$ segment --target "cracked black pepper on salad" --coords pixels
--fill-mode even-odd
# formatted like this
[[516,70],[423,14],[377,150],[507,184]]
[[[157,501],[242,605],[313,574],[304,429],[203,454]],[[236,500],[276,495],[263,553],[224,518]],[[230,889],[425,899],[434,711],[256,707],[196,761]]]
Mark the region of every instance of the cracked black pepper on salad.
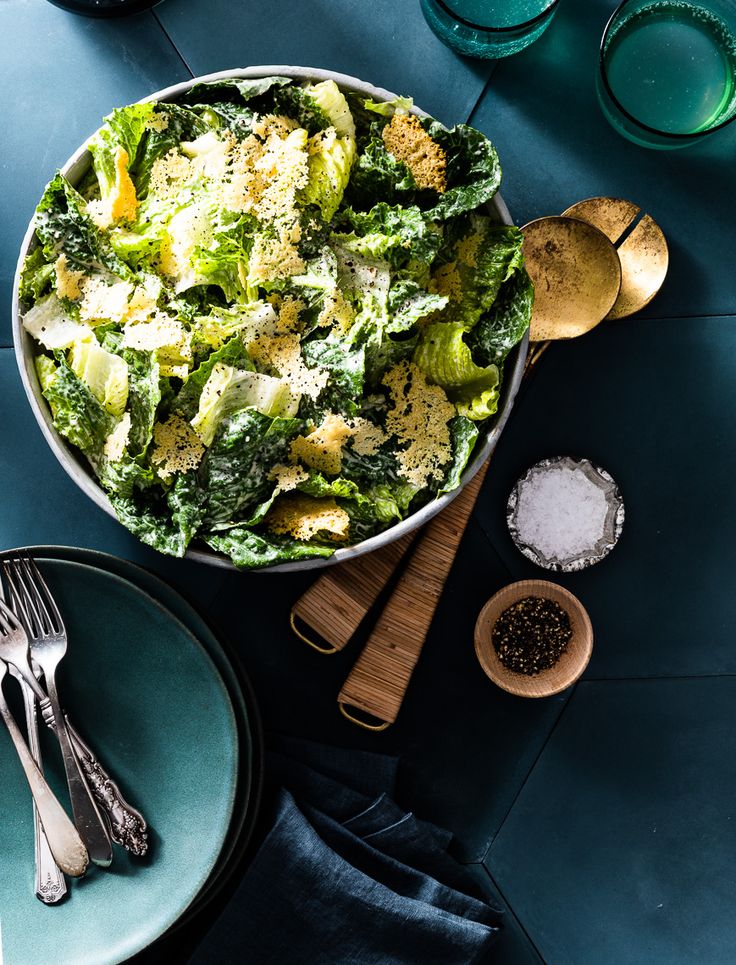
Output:
[[196,84],[175,102],[137,104],[114,111],[89,143],[93,166],[76,188],[58,173],[37,205],[35,245],[20,277],[24,327],[38,343],[37,373],[57,430],[84,453],[122,523],[149,546],[180,557],[196,539],[247,569],[330,554],[384,530],[458,484],[485,422],[496,412],[504,360],[528,328],[534,292],[523,264],[519,229],[496,224],[482,210],[499,187],[501,172],[496,151],[486,136],[462,124],[449,130],[433,119],[416,117],[407,99],[378,103],[341,89],[332,81],[299,85],[284,77],[219,80]]

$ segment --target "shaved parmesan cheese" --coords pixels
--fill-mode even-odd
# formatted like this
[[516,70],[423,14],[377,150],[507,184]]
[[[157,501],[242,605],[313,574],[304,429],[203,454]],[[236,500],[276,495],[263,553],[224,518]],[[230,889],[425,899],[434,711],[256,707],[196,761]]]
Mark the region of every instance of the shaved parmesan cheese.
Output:
[[276,482],[278,489],[282,492],[286,492],[294,489],[301,483],[309,479],[309,474],[299,465],[276,464],[269,474],[269,479]]
[[359,455],[371,456],[376,454],[383,443],[387,441],[388,437],[382,428],[361,417],[355,417],[349,424],[352,430],[352,449]]
[[90,278],[84,286],[83,298],[80,307],[80,318],[97,323],[104,320],[120,323],[124,320],[128,311],[128,302],[133,290],[133,284],[127,281],[118,281],[110,284],[103,278]]

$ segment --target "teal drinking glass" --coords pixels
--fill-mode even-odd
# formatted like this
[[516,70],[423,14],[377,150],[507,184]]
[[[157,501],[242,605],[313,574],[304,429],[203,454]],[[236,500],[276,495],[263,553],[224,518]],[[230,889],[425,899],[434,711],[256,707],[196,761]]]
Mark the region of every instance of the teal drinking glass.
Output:
[[689,0],[624,0],[610,18],[602,37],[597,85],[599,100],[605,116],[622,135],[643,146],[661,149],[685,147],[724,127],[736,117],[736,0],[708,0],[702,3]]
[[421,0],[421,6],[425,19],[433,31],[446,45],[467,56],[494,59],[517,53],[535,41],[549,25],[556,11],[559,0]]

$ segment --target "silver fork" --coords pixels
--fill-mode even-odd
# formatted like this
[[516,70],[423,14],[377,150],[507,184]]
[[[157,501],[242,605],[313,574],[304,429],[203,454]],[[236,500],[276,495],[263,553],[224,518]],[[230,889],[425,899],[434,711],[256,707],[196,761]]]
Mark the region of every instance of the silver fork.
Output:
[[[67,892],[66,882],[63,874],[55,861],[33,797],[34,844],[35,864],[35,894],[43,903],[52,904],[59,902]],[[41,774],[43,770],[39,739],[35,696],[14,665],[10,664],[8,668],[12,676],[18,680],[22,691],[29,750]],[[2,582],[0,579],[0,599],[4,599]],[[35,676],[36,668],[32,666]]]
[[[126,801],[119,788],[102,766],[64,714],[64,718],[71,741],[80,761],[83,772],[98,804],[104,811],[109,822],[112,840],[137,856],[145,855],[148,847],[146,822],[141,813]],[[6,578],[18,599],[27,601],[26,611],[31,605],[43,611],[65,637],[64,623],[53,597],[34,560],[30,556],[3,561],[2,565]],[[44,639],[36,634],[37,628],[29,618],[26,622],[26,630],[29,636],[31,656],[37,660],[38,649],[44,646]],[[48,698],[40,704],[44,721],[50,728],[55,729],[55,721]]]
[[0,651],[0,657],[13,664],[33,691],[43,710],[49,699],[53,716],[54,730],[60,745],[75,823],[92,861],[106,868],[112,862],[112,845],[105,825],[83,774],[80,763],[72,746],[58,698],[55,680],[55,671],[66,650],[66,638],[63,628],[53,622],[45,607],[39,608],[27,594],[22,594],[11,567],[3,566],[13,599],[25,624],[34,627],[34,636],[38,638],[34,656],[46,679],[48,695],[42,689],[31,670],[28,659],[28,638],[24,629],[4,603],[0,602],[0,612],[8,622],[10,617],[18,623],[14,643],[6,649],[7,657]]

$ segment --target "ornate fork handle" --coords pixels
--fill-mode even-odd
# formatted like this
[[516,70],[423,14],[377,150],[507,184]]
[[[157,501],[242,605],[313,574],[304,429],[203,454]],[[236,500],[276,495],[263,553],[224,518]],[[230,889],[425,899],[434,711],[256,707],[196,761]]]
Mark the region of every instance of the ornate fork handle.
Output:
[[[133,854],[141,857],[147,853],[148,846],[146,821],[141,814],[126,801],[117,785],[107,773],[70,722],[68,716],[64,714],[71,741],[91,790],[97,802],[104,810],[110,821],[112,840]],[[53,726],[53,718],[50,705],[45,701],[40,705],[44,720],[49,726]]]

